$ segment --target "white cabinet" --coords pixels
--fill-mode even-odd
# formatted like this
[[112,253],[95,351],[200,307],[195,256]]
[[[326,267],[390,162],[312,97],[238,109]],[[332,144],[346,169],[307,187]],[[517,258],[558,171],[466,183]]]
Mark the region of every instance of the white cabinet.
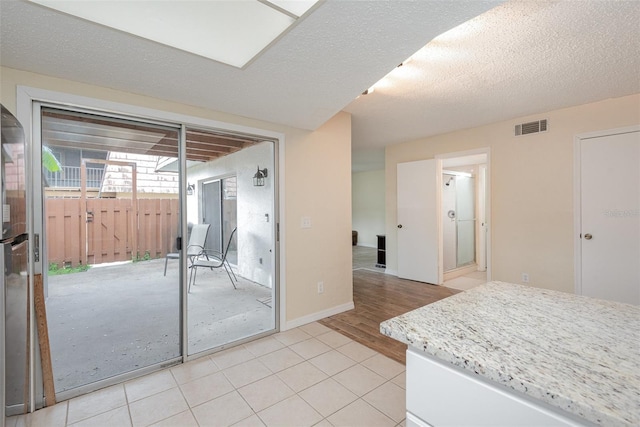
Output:
[[482,426],[593,426],[589,421],[578,419],[574,416],[549,407],[543,402],[524,397],[499,384],[494,384],[467,373],[462,369],[442,362],[425,354],[412,350],[410,346],[407,355],[407,425],[416,426],[459,426],[463,425]]

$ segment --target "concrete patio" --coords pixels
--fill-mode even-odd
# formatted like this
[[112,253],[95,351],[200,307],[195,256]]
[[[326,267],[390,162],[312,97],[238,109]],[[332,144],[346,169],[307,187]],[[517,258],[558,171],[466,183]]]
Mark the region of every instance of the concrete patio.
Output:
[[[93,267],[86,272],[49,277],[46,304],[56,393],[174,358],[180,356],[180,294],[178,276],[178,261],[170,259],[166,277],[163,275],[164,259]],[[193,354],[275,328],[275,317],[271,302],[272,290],[237,276],[239,282],[235,290],[224,270],[199,269],[196,285],[192,286],[188,299],[188,353]]]

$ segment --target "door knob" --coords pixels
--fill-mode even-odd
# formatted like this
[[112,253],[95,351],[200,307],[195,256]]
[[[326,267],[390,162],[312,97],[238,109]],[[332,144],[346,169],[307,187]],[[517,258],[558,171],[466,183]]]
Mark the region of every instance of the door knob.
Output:
[[396,226],[398,227],[396,228],[400,228],[399,229],[403,227],[402,224],[400,224]]
[[587,233],[587,234],[584,235],[584,238],[587,240],[591,240],[593,236],[592,235]]

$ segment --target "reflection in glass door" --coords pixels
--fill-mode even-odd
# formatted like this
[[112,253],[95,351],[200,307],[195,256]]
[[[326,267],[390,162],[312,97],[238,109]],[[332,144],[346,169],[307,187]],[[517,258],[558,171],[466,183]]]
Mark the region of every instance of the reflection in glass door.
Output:
[[35,220],[43,226],[43,273],[55,389],[57,395],[67,397],[120,380],[128,373],[179,361],[181,354],[181,305],[178,261],[166,256],[174,252],[179,220],[179,179],[177,171],[164,167],[178,157],[179,128],[88,113],[41,107],[41,141],[43,157],[42,185],[43,215]]
[[[237,228],[237,177],[235,176],[222,179],[222,200],[221,209],[223,221],[222,234],[222,240],[228,243],[232,232]],[[237,266],[238,257],[236,240],[232,239],[231,244],[227,251],[227,258],[231,265]]]
[[[208,181],[202,183],[201,203],[202,207],[202,223],[210,225],[205,248],[210,251],[221,253],[228,243],[233,231],[237,226],[237,176],[230,177]],[[237,261],[237,249],[234,245],[227,250],[227,258],[230,264],[236,265]],[[231,239],[233,245],[236,239]]]
[[[188,355],[220,348],[228,344],[274,330],[276,326],[275,221],[275,149],[274,142],[251,136],[199,129],[188,128],[186,132],[187,182],[194,183],[194,193],[187,197],[187,221],[191,224],[211,223],[205,252],[195,259],[189,270],[190,287],[187,299]],[[267,172],[267,177],[258,183],[254,178],[256,167]]]
[[202,183],[202,197],[203,201],[202,208],[202,222],[209,225],[209,232],[206,241],[205,249],[212,251],[222,252],[223,248],[222,223],[222,208],[221,210],[222,197],[221,180],[214,180]]

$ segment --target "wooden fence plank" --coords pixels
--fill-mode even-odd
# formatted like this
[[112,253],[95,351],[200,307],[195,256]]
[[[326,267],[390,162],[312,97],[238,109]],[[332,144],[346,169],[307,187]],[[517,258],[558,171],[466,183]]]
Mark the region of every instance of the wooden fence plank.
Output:
[[83,246],[82,239],[84,232],[81,228],[82,223],[81,220],[81,202],[77,199],[70,199],[70,202],[65,201],[63,208],[64,216],[61,231],[58,235],[63,241],[65,248],[63,258],[63,263],[69,263],[75,266],[83,262],[83,255],[81,251]]
[[58,236],[61,226],[60,222],[64,220],[64,206],[61,200],[52,200],[47,203],[47,208],[45,212],[47,225],[46,230],[46,240],[48,251],[48,261],[59,265],[63,260],[64,252],[64,239],[62,235]]
[[95,264],[100,262],[99,255],[95,254],[99,251],[99,243],[100,237],[96,233],[95,226],[96,216],[100,215],[97,213],[98,207],[95,201],[97,199],[87,199],[86,202],[86,222],[85,226],[87,230],[86,232],[87,240],[87,264]]
[[113,228],[114,242],[114,259],[121,261],[127,259],[127,247],[128,247],[126,223],[126,211],[123,211],[124,208],[122,204],[122,200],[115,200],[113,203],[113,208],[109,214],[111,223]]
[[[83,248],[87,248],[86,257],[89,264],[97,264],[107,262],[131,260],[136,253],[142,258],[147,251],[152,258],[163,258],[167,252],[173,252],[178,229],[179,204],[177,199],[142,199],[138,201],[138,219],[135,218],[134,204],[128,199],[86,199],[86,208],[83,208],[81,199],[47,199],[45,204],[46,220],[47,254],[49,263],[57,263],[61,268],[64,264],[78,266],[83,261]],[[86,222],[85,210],[93,213],[91,222]],[[86,241],[81,240],[85,234]]]

